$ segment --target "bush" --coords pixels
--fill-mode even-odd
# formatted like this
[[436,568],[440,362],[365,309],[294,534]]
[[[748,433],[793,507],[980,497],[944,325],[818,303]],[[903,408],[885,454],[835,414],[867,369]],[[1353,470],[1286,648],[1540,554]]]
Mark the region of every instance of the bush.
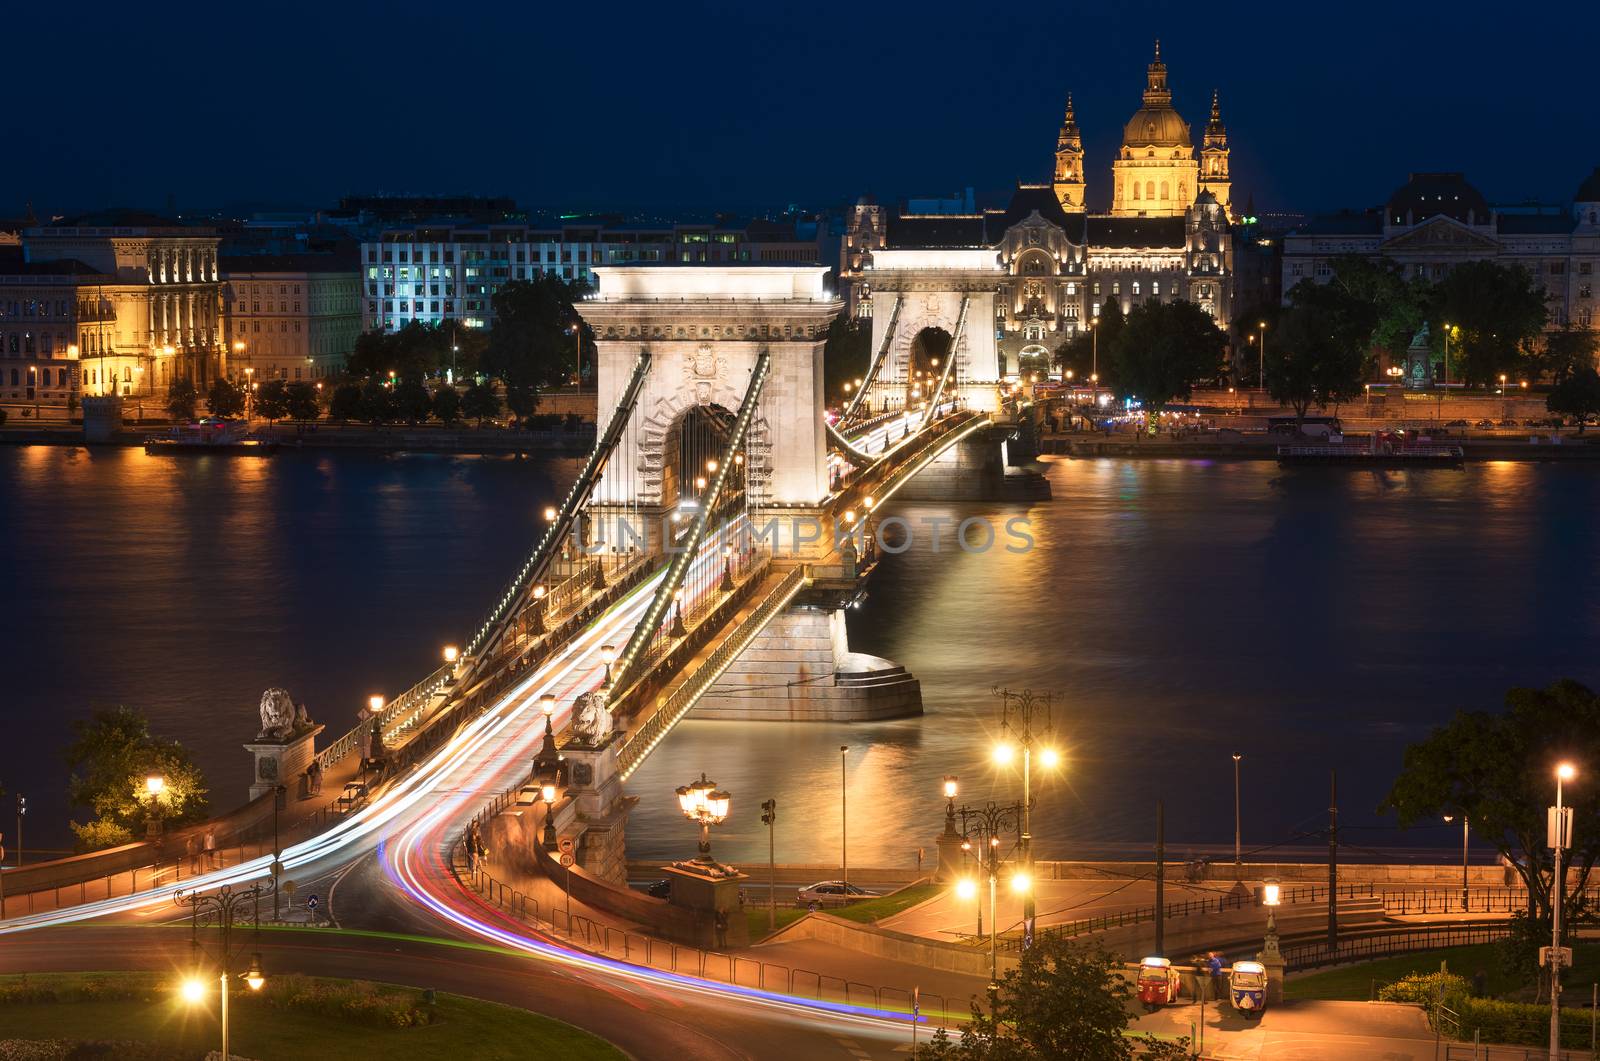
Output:
[[1411,1003],[1431,1008],[1441,1002],[1456,1010],[1470,994],[1468,981],[1464,977],[1446,972],[1412,973],[1379,989],[1379,1001]]
[[[1460,1034],[1463,1039],[1470,1038],[1475,1029],[1482,1042],[1538,1046],[1548,1043],[1550,1008],[1546,1005],[1507,1002],[1491,999],[1466,999],[1458,1010],[1460,1021]],[[1589,1043],[1590,1017],[1587,1010],[1562,1009],[1561,1018],[1561,1040],[1564,1047],[1586,1049]]]
[[268,1004],[283,1009],[314,1013],[375,1027],[405,1028],[430,1024],[433,1011],[422,1003],[420,992],[406,989],[383,987],[366,981],[330,982],[294,974],[271,977],[260,997]]

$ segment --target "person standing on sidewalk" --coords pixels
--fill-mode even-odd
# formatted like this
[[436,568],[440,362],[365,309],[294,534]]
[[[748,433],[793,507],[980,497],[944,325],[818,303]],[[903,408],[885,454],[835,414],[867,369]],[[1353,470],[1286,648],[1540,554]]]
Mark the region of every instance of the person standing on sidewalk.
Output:
[[198,853],[199,846],[196,838],[192,833],[185,840],[185,853],[187,858],[188,868],[191,874],[197,872],[199,858]]
[[203,846],[206,866],[208,870],[216,868],[216,843],[214,829],[208,826],[203,839]]

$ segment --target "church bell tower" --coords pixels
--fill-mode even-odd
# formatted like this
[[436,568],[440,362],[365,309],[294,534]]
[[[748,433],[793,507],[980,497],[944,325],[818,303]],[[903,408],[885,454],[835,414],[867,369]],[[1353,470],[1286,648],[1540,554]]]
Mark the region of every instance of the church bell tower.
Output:
[[1225,215],[1231,219],[1231,182],[1229,170],[1229,150],[1226,130],[1221,117],[1218,93],[1214,89],[1209,121],[1205,129],[1201,152],[1200,177],[1200,186],[1202,190],[1210,191],[1222,208]]
[[1053,189],[1064,211],[1077,212],[1084,210],[1085,181],[1084,176],[1084,153],[1080,134],[1076,122],[1072,97],[1069,92],[1064,120],[1059,132],[1055,158]]

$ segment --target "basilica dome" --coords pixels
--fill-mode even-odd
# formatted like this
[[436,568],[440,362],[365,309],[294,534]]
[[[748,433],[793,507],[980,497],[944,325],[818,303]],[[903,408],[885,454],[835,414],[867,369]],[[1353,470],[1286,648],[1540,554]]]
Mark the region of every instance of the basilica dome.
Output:
[[1169,106],[1145,106],[1136,111],[1125,127],[1124,148],[1152,147],[1192,148],[1189,126],[1173,108]]
[[1143,95],[1143,106],[1133,114],[1125,127],[1123,144],[1124,150],[1131,148],[1192,148],[1189,127],[1172,106],[1172,96],[1167,83],[1167,69],[1161,58],[1159,41],[1156,41],[1154,60],[1147,69],[1147,85]]

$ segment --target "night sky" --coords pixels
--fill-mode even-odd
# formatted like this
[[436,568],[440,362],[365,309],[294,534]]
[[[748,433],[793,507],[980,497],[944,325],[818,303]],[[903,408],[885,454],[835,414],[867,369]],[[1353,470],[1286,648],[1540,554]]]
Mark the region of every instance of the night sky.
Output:
[[1018,3],[688,4],[655,2],[472,4],[415,3],[115,4],[15,4],[6,15],[6,132],[0,143],[0,216],[18,214],[29,199],[41,215],[114,204],[191,209],[325,204],[348,192],[465,192],[510,195],[535,208],[766,209],[840,204],[868,191],[886,200],[972,187],[999,196],[1017,179],[1047,179],[1065,93],[1073,90],[1089,155],[1090,205],[1104,206],[1122,124],[1137,106],[1153,37],[1160,35],[1177,106],[1199,138],[1212,88],[1220,89],[1233,148],[1235,203],[1302,212],[1381,202],[1412,170],[1463,169],[1492,200],[1565,200],[1600,159],[1600,114],[1591,105],[1596,41],[1586,5],[1543,4],[1526,10],[1484,2],[1255,5]]

